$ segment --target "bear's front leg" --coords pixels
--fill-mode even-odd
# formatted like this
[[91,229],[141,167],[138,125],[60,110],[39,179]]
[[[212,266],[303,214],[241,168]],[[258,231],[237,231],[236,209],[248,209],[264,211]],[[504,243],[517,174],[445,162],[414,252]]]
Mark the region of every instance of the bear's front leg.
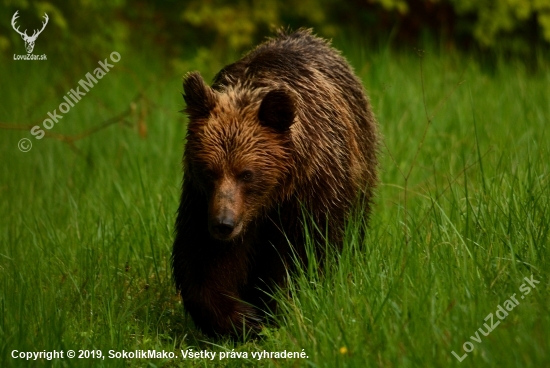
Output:
[[188,246],[187,240],[174,256],[174,262],[178,264],[176,276],[176,285],[181,294],[185,308],[190,314],[197,326],[207,334],[238,334],[249,329],[258,330],[260,326],[260,320],[254,307],[243,301],[241,291],[247,289],[248,271],[246,252],[242,251],[238,246],[226,244],[217,244],[215,240],[210,240],[201,246]]
[[240,300],[238,296],[224,290],[220,290],[206,282],[199,292],[191,297],[188,295],[183,297],[185,309],[189,312],[192,317],[195,324],[204,332],[209,335],[220,334],[224,335],[229,334],[238,335],[249,330],[258,331],[260,328],[260,318],[258,318],[255,308]]

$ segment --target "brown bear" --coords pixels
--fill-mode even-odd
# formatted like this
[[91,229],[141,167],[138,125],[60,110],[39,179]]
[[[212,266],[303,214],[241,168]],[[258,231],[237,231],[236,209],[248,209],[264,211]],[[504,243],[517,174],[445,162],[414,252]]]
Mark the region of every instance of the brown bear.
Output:
[[183,82],[185,109],[189,119],[183,163],[184,174],[181,201],[176,219],[172,261],[174,279],[187,311],[199,328],[208,334],[240,333],[245,329],[259,330],[268,310],[273,311],[276,307],[268,295],[277,286],[284,286],[287,272],[297,258],[307,264],[304,237],[304,220],[309,219],[316,224],[316,243],[321,250],[327,242],[337,246],[341,243],[346,218],[360,197],[364,214],[368,214],[373,190],[377,181],[377,124],[361,83],[346,60],[326,41],[313,35],[310,30],[301,29],[295,32],[279,31],[275,37],[258,46],[238,61],[223,68],[215,77],[211,87],[205,83],[198,72],[188,73]]

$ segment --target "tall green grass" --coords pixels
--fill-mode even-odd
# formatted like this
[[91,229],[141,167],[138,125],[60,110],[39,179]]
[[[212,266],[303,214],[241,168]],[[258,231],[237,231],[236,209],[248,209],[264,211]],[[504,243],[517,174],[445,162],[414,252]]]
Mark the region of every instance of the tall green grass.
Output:
[[[383,138],[380,171],[381,180],[365,241],[357,240],[363,218],[351,219],[339,262],[330,263],[322,274],[307,269],[295,275],[287,291],[279,294],[281,309],[278,328],[265,328],[260,338],[240,341],[209,339],[196,330],[184,311],[171,281],[170,258],[174,216],[178,203],[186,119],[181,114],[181,73],[170,74],[160,58],[123,54],[121,60],[50,132],[65,135],[80,133],[130,108],[131,114],[123,121],[75,142],[75,148],[55,139],[36,140],[26,131],[0,129],[0,366],[279,366],[348,367],[513,366],[540,367],[550,365],[549,261],[550,201],[549,165],[550,70],[543,58],[536,72],[502,58],[490,73],[473,59],[455,54],[375,51],[349,44],[343,48],[369,92]],[[0,107],[0,122],[26,124],[40,123],[89,69],[77,65],[68,71],[54,63],[4,61],[0,74],[7,83]],[[12,351],[45,351],[55,350],[133,351],[137,349],[174,351],[178,359],[71,359],[27,361],[11,358]],[[514,293],[521,303],[479,344],[469,339],[485,323],[484,318]],[[308,355],[306,359],[253,359],[252,351],[303,351]],[[216,360],[182,360],[180,349],[218,351]],[[541,283],[521,300],[519,287],[531,275]],[[17,150],[17,141],[28,136],[34,145],[28,154]],[[248,352],[248,358],[218,360],[220,352]],[[465,341],[473,342],[474,350],[460,363],[450,351],[462,356]],[[217,70],[200,70],[209,78]],[[129,104],[139,92],[145,97]]]

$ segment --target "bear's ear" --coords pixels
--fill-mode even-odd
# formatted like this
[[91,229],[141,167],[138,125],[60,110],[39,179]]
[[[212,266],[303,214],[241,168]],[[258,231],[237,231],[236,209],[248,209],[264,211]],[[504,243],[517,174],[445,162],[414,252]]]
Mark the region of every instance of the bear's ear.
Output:
[[209,117],[211,110],[215,107],[216,101],[215,93],[203,80],[199,72],[191,72],[184,77],[183,86],[184,92],[183,97],[186,103],[186,107],[184,110],[188,115],[191,120],[198,119],[205,119]]
[[272,128],[281,133],[286,132],[294,122],[295,112],[295,107],[294,100],[288,91],[281,89],[277,89],[271,91],[266,94],[261,103],[258,116],[260,123],[264,126]]

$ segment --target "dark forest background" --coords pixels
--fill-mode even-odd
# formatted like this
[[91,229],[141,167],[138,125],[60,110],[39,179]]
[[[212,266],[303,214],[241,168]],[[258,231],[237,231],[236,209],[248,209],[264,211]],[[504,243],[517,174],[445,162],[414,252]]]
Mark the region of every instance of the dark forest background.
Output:
[[185,67],[183,60],[197,64],[207,64],[213,60],[227,60],[237,57],[267,36],[277,27],[312,27],[321,37],[356,40],[376,46],[399,48],[423,47],[427,42],[444,51],[459,50],[489,55],[496,52],[511,57],[534,59],[541,49],[547,48],[550,41],[550,0],[344,0],[269,0],[263,1],[245,0],[131,1],[127,0],[105,1],[78,0],[74,1],[46,1],[2,0],[3,5],[0,10],[0,52],[9,58],[14,53],[24,53],[20,36],[11,29],[10,21],[15,11],[19,9],[21,30],[40,28],[44,12],[50,16],[47,32],[39,37],[35,53],[64,53],[68,61],[78,59],[95,61],[114,50],[125,52],[129,48],[139,52],[164,54],[170,66]]

